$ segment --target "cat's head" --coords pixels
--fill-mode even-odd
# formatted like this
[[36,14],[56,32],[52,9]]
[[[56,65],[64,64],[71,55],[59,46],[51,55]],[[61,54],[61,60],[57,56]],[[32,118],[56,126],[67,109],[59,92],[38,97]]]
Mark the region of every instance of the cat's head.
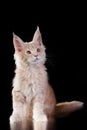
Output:
[[43,44],[41,34],[38,26],[37,29],[34,34],[33,39],[31,42],[24,42],[21,38],[20,39],[17,35],[13,34],[13,40],[15,51],[15,60],[19,60],[25,63],[25,64],[29,63],[27,64],[44,64],[46,59],[45,50],[45,48]]

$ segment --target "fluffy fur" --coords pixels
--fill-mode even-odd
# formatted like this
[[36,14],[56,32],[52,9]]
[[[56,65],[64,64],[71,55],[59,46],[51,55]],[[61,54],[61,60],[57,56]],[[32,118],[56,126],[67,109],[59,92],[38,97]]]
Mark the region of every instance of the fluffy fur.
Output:
[[47,121],[49,117],[55,116],[55,115],[59,116],[63,116],[68,114],[75,110],[82,107],[83,103],[78,101],[67,102],[56,104],[56,99],[53,90],[48,81],[48,77],[47,75],[46,68],[44,65],[44,64],[46,60],[45,46],[43,44],[41,34],[39,30],[39,27],[37,27],[37,30],[36,30],[32,41],[30,42],[25,42],[20,38],[14,34],[13,35],[13,40],[15,51],[14,57],[16,66],[15,75],[13,82],[12,96],[13,98],[13,110],[12,114],[10,118],[10,123],[12,123],[23,120],[24,119],[32,118],[33,119],[36,121]]

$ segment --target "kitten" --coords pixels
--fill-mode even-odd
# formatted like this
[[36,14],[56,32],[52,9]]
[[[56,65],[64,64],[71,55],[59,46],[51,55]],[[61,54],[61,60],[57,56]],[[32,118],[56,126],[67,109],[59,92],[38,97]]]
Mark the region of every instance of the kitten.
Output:
[[21,121],[22,119],[26,119],[31,118],[35,120],[36,121],[47,121],[49,117],[56,116],[56,115],[59,117],[66,115],[82,107],[83,105],[83,103],[79,101],[75,101],[60,103],[57,104],[56,102],[56,98],[54,94],[53,90],[48,81],[48,76],[46,70],[45,64],[46,58],[45,47],[43,44],[41,34],[38,26],[36,30],[32,41],[30,42],[25,42],[20,38],[17,35],[13,34],[13,40],[15,51],[14,57],[16,66],[15,75],[13,82],[12,96],[13,98],[13,111],[11,116],[10,117],[10,123],[13,123],[17,121]]

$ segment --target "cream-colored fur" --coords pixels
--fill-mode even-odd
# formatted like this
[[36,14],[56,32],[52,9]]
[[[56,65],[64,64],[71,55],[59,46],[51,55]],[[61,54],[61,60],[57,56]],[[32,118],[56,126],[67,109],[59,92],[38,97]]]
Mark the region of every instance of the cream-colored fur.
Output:
[[[55,115],[55,112],[57,112],[60,116],[62,112],[62,116],[63,114],[63,110],[65,114],[65,110],[67,115],[68,111],[71,112],[81,107],[82,106],[82,102],[79,102],[79,101],[71,103],[72,102],[64,103],[60,103],[56,105],[56,99],[53,90],[48,81],[48,78],[45,66],[44,65],[46,58],[45,48],[43,44],[41,34],[38,27],[31,42],[26,42],[24,43],[19,37],[14,34],[13,37],[13,41],[15,50],[15,54],[14,55],[16,67],[14,80],[13,81],[13,88],[12,92],[13,102],[13,110],[12,114],[10,118],[10,123],[13,124],[14,122],[21,121],[25,119],[31,118],[35,120],[36,121],[47,121],[49,117],[51,117]],[[74,104],[74,109],[71,109],[73,104]],[[77,107],[77,104],[79,104],[79,107]],[[59,105],[59,110],[58,108]]]

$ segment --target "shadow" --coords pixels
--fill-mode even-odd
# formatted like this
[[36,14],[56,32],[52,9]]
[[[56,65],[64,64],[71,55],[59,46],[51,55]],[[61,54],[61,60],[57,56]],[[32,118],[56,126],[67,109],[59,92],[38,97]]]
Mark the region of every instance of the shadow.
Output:
[[18,122],[13,122],[15,123],[10,125],[10,130],[55,130],[55,120],[52,118],[47,121],[46,122],[42,121],[36,121],[29,119],[30,120],[25,120]]

